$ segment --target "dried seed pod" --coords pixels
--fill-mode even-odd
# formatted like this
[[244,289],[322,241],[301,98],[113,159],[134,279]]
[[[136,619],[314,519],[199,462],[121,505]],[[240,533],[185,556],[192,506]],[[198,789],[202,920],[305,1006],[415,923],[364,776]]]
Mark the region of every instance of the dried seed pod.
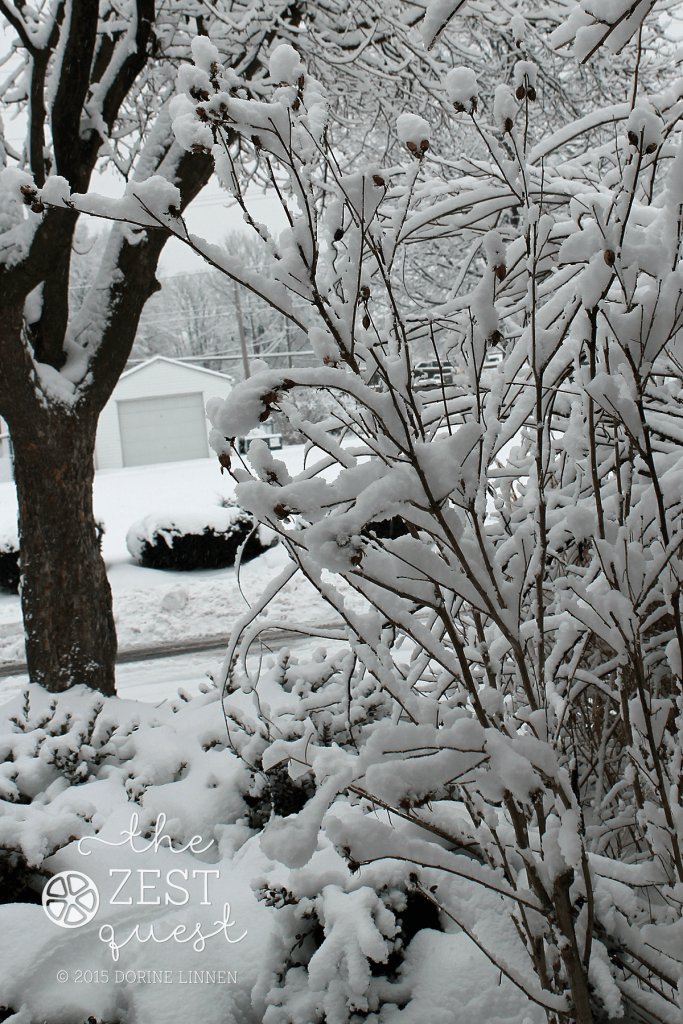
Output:
[[493,268],[495,276],[499,281],[503,281],[505,279],[507,271],[506,265],[503,263]]
[[211,151],[206,147],[199,143],[193,143],[191,147],[191,151],[196,154],[205,154],[210,155]]
[[292,110],[296,112],[300,107],[300,101],[298,97],[297,96],[292,104]]
[[218,455],[218,461],[221,467],[221,472],[225,468],[230,469],[231,463],[231,455],[227,452],[223,452]]
[[20,190],[23,196],[23,201],[24,205],[32,205],[37,197],[37,191],[33,185],[21,185]]
[[335,242],[339,241],[343,238],[344,230],[340,227],[335,230],[333,238]]
[[507,117],[504,122],[504,132],[511,132],[513,127],[513,122],[511,118]]
[[278,520],[285,520],[289,518],[291,511],[284,503],[281,503],[273,507],[273,511]]
[[537,96],[535,88],[533,86],[529,86],[526,91],[527,98],[531,101],[535,101]]
[[417,146],[414,142],[410,141],[406,142],[407,147],[410,152],[415,153],[417,150]]
[[208,122],[209,118],[208,117],[207,112],[204,107],[198,106],[196,109],[196,113],[199,119],[203,122]]
[[362,552],[358,551],[350,558],[350,562],[353,566],[357,566],[361,564],[362,558]]
[[368,329],[370,326],[370,318],[367,313],[363,316],[362,323],[364,329]]
[[423,139],[420,144],[420,148],[422,152],[426,152],[429,148],[430,143],[428,139]]
[[653,143],[648,144],[645,149],[645,153],[649,155],[655,152],[657,148],[657,144],[655,142],[651,142]]
[[515,94],[517,99],[520,100],[524,99],[526,92],[524,85],[520,84],[517,88]]
[[374,184],[379,187],[385,186],[386,184],[384,178],[377,174],[375,174],[372,179]]
[[362,298],[366,300],[370,298],[370,289],[368,285],[362,285],[360,290]]
[[31,205],[31,209],[34,213],[38,214],[44,212],[45,208],[43,204],[39,202],[36,202]]
[[635,132],[628,130],[627,137],[630,144],[631,145],[637,148],[639,144],[639,139]]
[[615,263],[615,252],[610,249],[603,251],[603,256],[604,260],[608,267],[613,267]]

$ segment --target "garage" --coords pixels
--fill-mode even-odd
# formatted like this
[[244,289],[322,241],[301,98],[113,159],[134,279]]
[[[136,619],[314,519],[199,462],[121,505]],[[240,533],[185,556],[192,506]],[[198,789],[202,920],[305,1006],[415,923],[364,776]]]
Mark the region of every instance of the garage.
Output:
[[207,432],[202,391],[188,394],[161,396],[121,401],[117,402],[123,461],[124,467],[203,458],[208,456]]
[[206,401],[213,397],[226,398],[234,381],[227,375],[166,357],[156,356],[123,373],[99,419],[96,449],[96,469],[105,470],[209,458],[211,454],[208,444],[209,425],[205,415]]

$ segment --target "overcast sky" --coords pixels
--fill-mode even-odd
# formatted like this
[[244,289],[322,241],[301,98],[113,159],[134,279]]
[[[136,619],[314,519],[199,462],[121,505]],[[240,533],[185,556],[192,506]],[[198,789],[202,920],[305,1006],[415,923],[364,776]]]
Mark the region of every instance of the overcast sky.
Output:
[[[192,204],[186,216],[188,229],[214,243],[222,243],[227,233],[236,230],[248,231],[241,212],[227,192],[222,189],[214,176],[209,184]],[[178,241],[172,239],[165,247],[159,266],[159,275],[164,276],[206,270],[206,263]],[[277,233],[285,227],[286,221],[276,198],[264,195],[255,190],[248,192],[248,204],[256,220],[267,225],[270,230]],[[116,196],[123,194],[126,182],[111,169],[93,175],[90,192]],[[6,119],[4,123],[5,139],[16,150],[21,150],[25,141],[26,117],[22,114],[12,120]],[[0,58],[9,52],[15,33],[3,20],[0,24]],[[0,69],[0,80],[5,80],[17,66],[18,58],[10,57]],[[90,218],[91,229],[104,230],[107,225]]]

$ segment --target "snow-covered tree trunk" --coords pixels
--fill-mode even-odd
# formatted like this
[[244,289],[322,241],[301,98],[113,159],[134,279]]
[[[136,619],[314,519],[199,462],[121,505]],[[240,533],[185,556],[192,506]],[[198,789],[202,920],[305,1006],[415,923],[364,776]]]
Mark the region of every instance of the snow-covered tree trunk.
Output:
[[[31,679],[56,692],[80,683],[114,694],[114,667],[117,647],[111,593],[100,548],[100,529],[93,512],[94,451],[98,417],[126,364],[145,302],[158,287],[154,272],[167,235],[163,231],[138,240],[116,226],[111,231],[98,276],[72,328],[60,321],[55,307],[35,306],[12,293],[12,270],[6,271],[1,296],[0,346],[4,355],[0,370],[0,408],[12,434],[19,517],[22,581],[21,594],[26,633],[27,662]],[[43,238],[35,242],[44,291],[51,287],[58,311],[60,290],[66,288],[60,265],[64,249],[70,250],[76,220],[71,212],[51,211],[57,224],[48,246]],[[87,386],[72,396],[57,370],[65,365],[70,338],[80,331],[93,344]],[[170,158],[190,200],[209,178],[212,164],[205,157],[196,165],[176,147]],[[33,360],[26,342],[27,334],[44,338],[41,360]]]

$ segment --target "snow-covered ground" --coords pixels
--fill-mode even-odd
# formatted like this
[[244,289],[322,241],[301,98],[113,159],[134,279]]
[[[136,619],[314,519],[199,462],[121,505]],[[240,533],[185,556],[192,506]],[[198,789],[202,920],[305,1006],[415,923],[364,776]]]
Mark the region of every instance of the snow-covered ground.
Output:
[[[225,637],[226,642],[234,622],[261,593],[268,581],[281,570],[288,557],[279,546],[243,566],[238,583],[234,569],[173,572],[148,569],[135,565],[126,547],[126,533],[134,522],[152,513],[185,513],[216,504],[233,493],[233,482],[227,474],[222,476],[216,459],[201,460],[97,472],[93,491],[95,514],[104,524],[103,551],[113,595],[120,648],[171,643],[198,637]],[[299,623],[303,621],[331,622],[331,612],[307,581],[298,576],[289,581],[269,608],[268,618]],[[0,664],[24,659],[24,645],[19,596],[0,591]],[[13,482],[0,483],[0,537],[16,530],[16,496]],[[131,687],[148,685],[150,672],[140,665],[119,666],[117,673],[129,696]],[[291,446],[278,453],[293,474],[303,467],[303,446]],[[191,662],[174,659],[175,667],[155,663],[154,677],[182,676]],[[183,608],[166,608],[163,599],[168,593],[179,588],[188,596]],[[215,653],[199,659],[198,680],[204,676],[204,664],[218,659]],[[0,697],[20,684],[17,677],[0,685]],[[165,685],[163,697],[171,696],[179,684],[187,687],[187,679],[173,686]]]

